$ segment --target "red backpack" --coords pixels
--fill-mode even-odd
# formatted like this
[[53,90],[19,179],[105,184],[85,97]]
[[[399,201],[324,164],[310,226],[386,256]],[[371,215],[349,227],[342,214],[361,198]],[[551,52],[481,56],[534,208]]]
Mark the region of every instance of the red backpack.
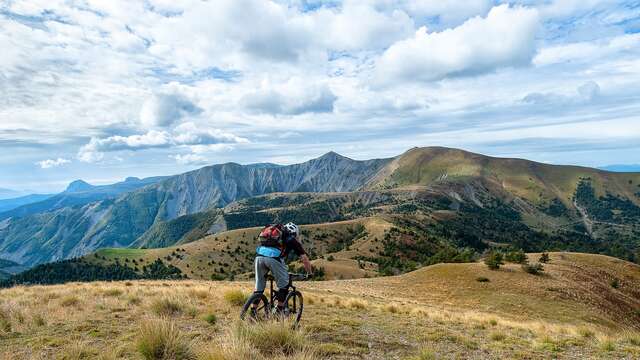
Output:
[[284,230],[282,224],[272,224],[264,227],[260,233],[259,238],[261,246],[277,248],[283,250],[283,238]]

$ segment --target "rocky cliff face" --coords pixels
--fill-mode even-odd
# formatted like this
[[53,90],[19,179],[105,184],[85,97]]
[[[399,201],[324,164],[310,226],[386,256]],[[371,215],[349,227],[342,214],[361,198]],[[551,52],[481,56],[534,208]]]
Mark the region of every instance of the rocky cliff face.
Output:
[[240,199],[273,192],[334,192],[351,191],[361,188],[389,163],[390,159],[356,161],[331,152],[321,157],[304,163],[285,166],[278,166],[261,164],[245,166],[233,163],[210,166],[172,177],[121,195],[115,199],[104,199],[90,204],[59,208],[7,219],[0,231],[0,256],[28,265],[82,255],[102,247],[128,247],[156,222],[170,220],[186,215],[225,205]]

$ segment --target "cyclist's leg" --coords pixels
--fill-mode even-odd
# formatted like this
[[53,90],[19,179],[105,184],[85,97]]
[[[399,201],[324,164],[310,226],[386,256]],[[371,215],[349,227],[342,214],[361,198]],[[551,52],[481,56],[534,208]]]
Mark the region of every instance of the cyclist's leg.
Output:
[[282,260],[278,259],[270,258],[266,258],[268,262],[271,271],[275,279],[278,290],[276,297],[278,302],[277,306],[281,309],[284,305],[285,298],[287,294],[288,290],[289,281],[288,266]]
[[[257,256],[254,261],[255,273],[255,284],[254,293],[264,293],[266,286],[266,281],[265,276],[269,270],[269,269],[265,263],[265,257]],[[253,303],[254,308],[258,306],[258,304]]]

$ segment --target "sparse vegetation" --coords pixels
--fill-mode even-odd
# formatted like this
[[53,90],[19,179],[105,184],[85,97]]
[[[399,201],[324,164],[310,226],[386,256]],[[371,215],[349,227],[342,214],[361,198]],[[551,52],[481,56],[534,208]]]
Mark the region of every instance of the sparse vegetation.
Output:
[[507,252],[504,258],[506,261],[519,264],[523,264],[527,262],[527,257],[525,253],[520,249],[516,250]]
[[522,264],[522,269],[526,272],[533,275],[540,275],[544,270],[544,266],[540,263],[534,263],[532,264]]
[[541,263],[545,263],[545,264],[549,262],[550,260],[549,254],[547,252],[543,252],[540,257],[538,261]]
[[503,259],[503,257],[501,253],[496,251],[491,251],[486,257],[484,261],[484,262],[490,270],[497,270],[501,267],[500,266],[504,264]]
[[[36,352],[44,358],[161,359],[279,359],[349,359],[388,358],[390,354],[399,359],[468,358],[533,358],[633,358],[640,354],[640,334],[629,329],[637,325],[626,304],[636,307],[632,294],[640,279],[635,267],[611,258],[565,253],[551,255],[554,259],[553,277],[531,277],[510,263],[503,271],[489,272],[482,263],[440,265],[399,277],[335,282],[307,282],[300,286],[305,296],[305,312],[298,331],[280,322],[264,324],[265,328],[236,322],[240,308],[225,299],[225,294],[234,291],[248,292],[251,286],[245,282],[167,281],[149,281],[73,283],[63,285],[16,287],[0,290],[0,314],[9,329],[0,329],[0,358],[27,360]],[[625,284],[615,291],[606,284],[597,288],[598,296],[592,296],[586,279],[607,272],[607,279],[619,278]],[[555,287],[575,295],[570,299],[558,299]],[[625,306],[612,307],[602,300],[602,291],[608,291],[605,297]],[[77,300],[76,305],[60,306],[61,301],[71,297]],[[480,286],[475,280],[484,276],[492,281]],[[575,274],[572,269],[580,269],[585,273]],[[535,320],[522,314],[536,314]],[[612,324],[612,328],[601,327],[603,323]]]

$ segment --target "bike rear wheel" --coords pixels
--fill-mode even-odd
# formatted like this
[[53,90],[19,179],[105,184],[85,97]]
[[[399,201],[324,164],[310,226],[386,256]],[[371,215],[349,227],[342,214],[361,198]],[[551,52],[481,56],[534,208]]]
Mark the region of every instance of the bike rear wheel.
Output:
[[297,325],[301,318],[304,306],[303,301],[303,297],[301,293],[297,291],[292,291],[288,293],[285,299],[285,310],[290,318],[294,320],[294,324]]
[[[269,318],[270,311],[270,306],[269,302],[267,298],[264,294],[260,293],[254,293],[246,302],[243,307],[240,316],[240,320],[262,321]],[[253,304],[257,304],[257,307],[255,307],[255,313]]]

